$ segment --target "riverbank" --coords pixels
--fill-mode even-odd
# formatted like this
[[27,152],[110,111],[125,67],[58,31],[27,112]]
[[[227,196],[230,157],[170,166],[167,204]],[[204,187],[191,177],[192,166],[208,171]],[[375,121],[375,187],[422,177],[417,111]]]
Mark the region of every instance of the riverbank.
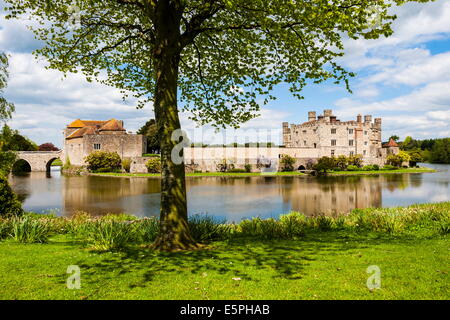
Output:
[[[163,253],[150,250],[145,243],[131,241],[121,249],[99,251],[65,228],[64,218],[32,217],[54,222],[56,233],[43,244],[23,244],[9,237],[0,242],[1,299],[228,299],[449,299],[448,244],[450,203],[420,205],[403,208],[354,210],[349,216],[337,218],[304,218],[295,214],[283,221],[253,219],[253,223],[240,224],[232,236],[206,241],[206,249],[193,252]],[[71,290],[66,288],[67,268],[73,265],[80,267],[81,289]],[[381,272],[381,289],[370,290],[365,283],[371,275],[366,272],[369,266],[378,266]],[[211,235],[217,225],[197,222],[196,235]],[[123,223],[131,217],[118,216],[115,225],[130,228],[140,222]],[[110,216],[101,220],[108,226],[114,225]]]
[[[267,176],[306,176],[306,174],[301,172],[286,172],[264,173],[233,173],[211,172],[206,173],[187,173],[185,177],[244,177]],[[144,173],[139,174],[137,173],[89,173],[89,175],[96,176],[122,177],[132,177],[153,178],[160,178],[162,174]]]
[[[267,176],[283,176],[287,177],[302,176],[309,176],[305,173],[295,171],[297,172],[286,172],[264,173],[256,172],[258,173],[225,173],[219,172],[197,173],[187,173],[186,177],[244,177]],[[392,174],[419,173],[429,173],[436,172],[436,170],[429,168],[422,167],[420,168],[407,168],[392,170],[364,171],[333,171],[326,174],[330,176],[353,175],[369,175]],[[162,174],[156,173],[157,174],[149,173],[89,173],[89,175],[94,176],[123,177],[131,177],[154,178],[160,178]]]
[[419,167],[421,168],[406,168],[391,170],[384,170],[356,171],[333,171],[327,174],[330,175],[335,176],[346,175],[369,175],[390,174],[397,174],[418,173],[430,173],[437,172],[437,170],[429,168],[423,167]]

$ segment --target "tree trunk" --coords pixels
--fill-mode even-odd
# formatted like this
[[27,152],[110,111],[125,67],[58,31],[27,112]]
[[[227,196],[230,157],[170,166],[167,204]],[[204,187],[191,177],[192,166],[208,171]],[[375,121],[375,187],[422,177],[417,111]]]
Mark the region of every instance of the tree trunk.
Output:
[[189,250],[198,247],[191,236],[188,225],[184,157],[181,164],[174,164],[171,154],[178,141],[172,141],[172,132],[181,129],[178,113],[177,102],[177,90],[180,55],[178,47],[180,19],[175,9],[171,6],[169,1],[163,1],[161,5],[158,18],[160,23],[156,23],[157,29],[157,46],[155,50],[156,87],[154,108],[161,144],[161,158],[162,170],[161,193],[160,234],[154,244],[154,248],[165,251]]

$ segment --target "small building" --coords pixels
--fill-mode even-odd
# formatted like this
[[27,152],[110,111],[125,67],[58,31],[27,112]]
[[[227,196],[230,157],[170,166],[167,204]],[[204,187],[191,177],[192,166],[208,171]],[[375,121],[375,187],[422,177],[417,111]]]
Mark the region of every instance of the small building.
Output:
[[141,157],[146,149],[146,140],[143,135],[133,134],[125,130],[123,121],[114,119],[103,121],[99,121],[83,120],[77,119],[67,126],[64,131],[64,157],[65,161],[69,160],[72,165],[79,166],[87,165],[84,160],[86,156],[95,151],[117,152],[121,158],[130,158]]

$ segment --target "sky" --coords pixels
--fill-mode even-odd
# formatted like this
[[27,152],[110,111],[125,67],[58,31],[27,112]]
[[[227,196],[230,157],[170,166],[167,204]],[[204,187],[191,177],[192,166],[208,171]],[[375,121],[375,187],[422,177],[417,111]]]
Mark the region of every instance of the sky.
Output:
[[[450,0],[439,0],[427,4],[409,3],[392,10],[399,16],[393,25],[394,33],[391,37],[374,40],[344,40],[345,56],[339,60],[339,64],[358,75],[349,82],[353,93],[346,92],[345,86],[328,83],[307,86],[303,92],[304,100],[299,100],[291,96],[287,85],[279,85],[272,93],[278,98],[262,108],[260,117],[243,124],[240,130],[227,130],[227,142],[262,141],[280,142],[282,122],[301,123],[307,120],[307,111],[321,112],[325,109],[332,109],[337,117],[343,121],[356,119],[357,114],[370,115],[383,118],[383,139],[387,140],[392,135],[398,135],[402,139],[409,135],[417,139],[450,137]],[[81,74],[70,74],[65,77],[58,71],[46,69],[46,60],[35,60],[32,51],[42,46],[27,28],[25,21],[5,20],[3,9],[0,14],[0,50],[10,55],[10,80],[4,96],[16,105],[16,112],[8,123],[12,127],[39,144],[49,142],[61,147],[63,143],[62,131],[66,125],[78,118],[86,120],[107,120],[113,118],[124,120],[127,131],[136,131],[149,119],[153,117],[152,104],[137,110],[133,100],[123,102],[119,90],[96,83],[88,83]],[[188,114],[180,114],[182,126],[194,142],[222,143],[223,132],[217,135],[210,127],[197,128],[196,124],[188,119]],[[5,4],[0,0],[0,10]]]

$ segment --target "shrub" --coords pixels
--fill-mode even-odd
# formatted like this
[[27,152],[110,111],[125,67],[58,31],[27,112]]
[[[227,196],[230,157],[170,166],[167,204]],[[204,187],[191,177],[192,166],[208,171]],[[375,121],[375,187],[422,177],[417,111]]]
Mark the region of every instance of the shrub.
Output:
[[349,160],[345,155],[341,155],[337,157],[335,161],[335,166],[340,170],[345,171],[348,166]]
[[149,173],[161,173],[162,168],[161,165],[161,159],[156,157],[153,157],[146,162],[146,166],[148,170]]
[[0,216],[6,217],[13,216],[19,216],[23,214],[23,210],[22,209],[21,204],[12,190],[6,178],[0,175]]
[[96,151],[86,157],[85,160],[88,164],[88,170],[95,172],[114,172],[120,170],[122,165],[121,159],[118,153],[114,152]]
[[264,220],[260,218],[254,218],[251,220],[243,220],[239,225],[240,232],[242,236],[247,237],[253,237],[261,239],[273,239],[284,238],[283,231],[279,222],[272,218]]
[[131,163],[132,163],[131,159],[127,158],[126,158],[122,160],[122,167],[128,174],[130,171],[131,167]]
[[379,171],[380,170],[380,166],[376,164],[372,165],[373,170],[375,171]]
[[347,171],[358,171],[359,169],[360,168],[354,165],[350,165],[347,167]]
[[213,217],[205,215],[194,215],[190,217],[188,224],[191,234],[195,241],[201,242],[222,239],[226,238],[229,230],[229,226],[225,224],[225,221],[218,221]]
[[314,170],[325,173],[332,170],[335,166],[335,159],[333,158],[327,157],[323,157],[319,159],[317,164],[315,165],[314,166]]
[[11,221],[7,219],[1,219],[0,217],[0,240],[2,240],[10,236],[12,230]]
[[307,225],[305,216],[297,212],[293,212],[286,215],[281,215],[279,221],[283,230],[284,236],[287,238],[295,239],[304,235],[305,233],[305,229]]
[[252,171],[252,165],[250,164],[246,164],[245,166],[245,170],[247,173],[251,173]]
[[362,168],[364,172],[365,171],[374,171],[374,167],[371,165],[367,165]]
[[296,159],[288,155],[282,155],[281,158],[280,163],[281,167],[281,171],[286,172],[290,172],[294,171],[294,165],[296,161]]
[[225,159],[224,159],[219,163],[217,165],[217,171],[222,173],[229,172],[231,170],[235,169],[235,168],[234,164],[230,163]]
[[360,155],[356,155],[352,156],[349,156],[348,159],[348,165],[353,165],[358,167],[358,168],[362,167],[362,156]]
[[79,226],[76,231],[76,235],[82,239],[95,250],[104,251],[110,251],[124,248],[128,244],[136,240],[138,234],[136,224],[132,222],[97,219],[99,220],[89,221],[84,223]]
[[159,221],[157,218],[151,217],[153,218],[146,218],[138,222],[136,226],[137,238],[140,242],[149,243],[151,243],[156,240],[157,237],[159,233]]
[[385,165],[383,168],[383,170],[394,170],[398,169],[397,167],[390,165]]
[[11,235],[14,240],[18,242],[25,243],[46,243],[51,233],[51,228],[50,224],[48,220],[42,219],[33,218],[29,216],[26,216],[22,218],[14,218],[11,222]]

